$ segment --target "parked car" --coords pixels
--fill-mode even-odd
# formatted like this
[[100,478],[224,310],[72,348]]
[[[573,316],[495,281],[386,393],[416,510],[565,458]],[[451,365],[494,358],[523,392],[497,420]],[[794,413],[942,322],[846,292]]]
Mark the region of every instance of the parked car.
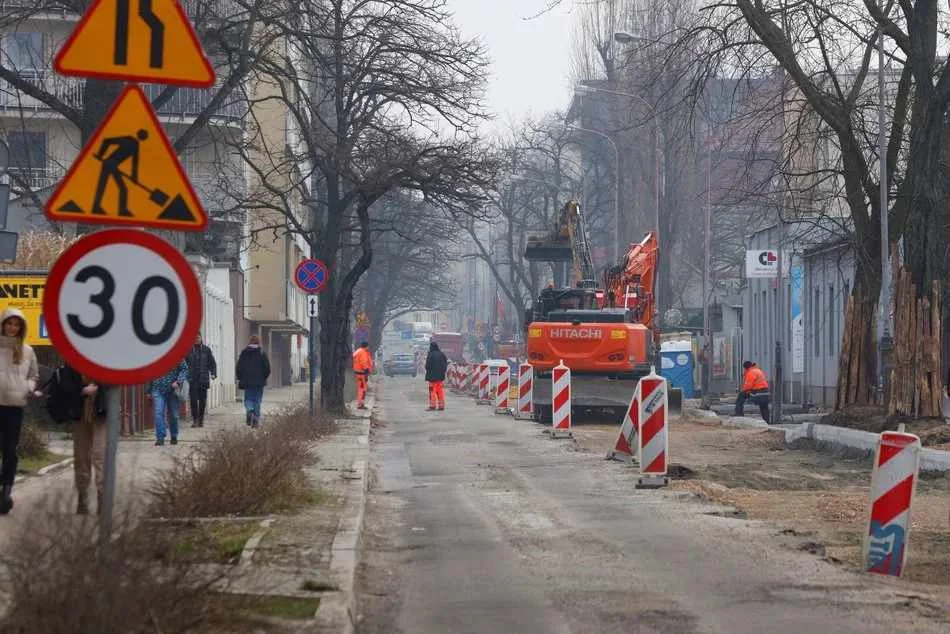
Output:
[[416,377],[418,371],[414,355],[410,353],[395,353],[385,360],[383,367],[385,375],[389,377],[397,375],[409,375]]

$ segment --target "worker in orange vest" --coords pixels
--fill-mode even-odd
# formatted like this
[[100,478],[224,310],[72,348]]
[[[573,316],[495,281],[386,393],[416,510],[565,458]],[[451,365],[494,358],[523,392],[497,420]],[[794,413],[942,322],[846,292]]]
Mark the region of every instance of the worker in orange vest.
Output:
[[357,386],[357,409],[366,409],[365,400],[368,383],[368,378],[373,369],[373,361],[368,342],[363,341],[358,349],[353,354],[353,370],[356,378]]
[[770,422],[769,407],[770,400],[769,385],[764,372],[754,363],[748,360],[743,362],[744,376],[742,387],[737,397],[734,416],[743,416],[745,400],[750,400],[757,405],[766,424]]

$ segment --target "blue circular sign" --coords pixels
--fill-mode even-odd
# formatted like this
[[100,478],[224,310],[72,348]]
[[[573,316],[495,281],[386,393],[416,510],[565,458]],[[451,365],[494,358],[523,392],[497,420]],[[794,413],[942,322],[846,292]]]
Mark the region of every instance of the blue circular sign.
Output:
[[295,273],[295,282],[305,293],[319,293],[325,286],[329,277],[328,269],[322,261],[314,259],[304,259],[297,267]]

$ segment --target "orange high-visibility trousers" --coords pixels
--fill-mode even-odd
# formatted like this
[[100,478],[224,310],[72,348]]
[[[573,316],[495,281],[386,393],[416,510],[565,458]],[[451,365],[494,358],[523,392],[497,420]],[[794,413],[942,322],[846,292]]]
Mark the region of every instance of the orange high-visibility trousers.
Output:
[[429,404],[430,408],[444,409],[445,405],[445,394],[443,381],[429,381]]
[[364,374],[356,374],[357,392],[357,403],[359,407],[364,406],[368,384],[368,376]]

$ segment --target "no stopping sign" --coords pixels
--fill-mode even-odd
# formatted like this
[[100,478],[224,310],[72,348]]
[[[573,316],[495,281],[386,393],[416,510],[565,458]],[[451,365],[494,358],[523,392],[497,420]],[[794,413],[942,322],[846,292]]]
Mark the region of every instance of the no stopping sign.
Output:
[[189,264],[173,246],[154,235],[134,230],[108,230],[88,235],[71,246],[51,268],[44,297],[44,314],[51,341],[69,365],[98,381],[111,384],[140,384],[169,372],[186,354],[199,330],[202,313],[201,294],[197,280]]

